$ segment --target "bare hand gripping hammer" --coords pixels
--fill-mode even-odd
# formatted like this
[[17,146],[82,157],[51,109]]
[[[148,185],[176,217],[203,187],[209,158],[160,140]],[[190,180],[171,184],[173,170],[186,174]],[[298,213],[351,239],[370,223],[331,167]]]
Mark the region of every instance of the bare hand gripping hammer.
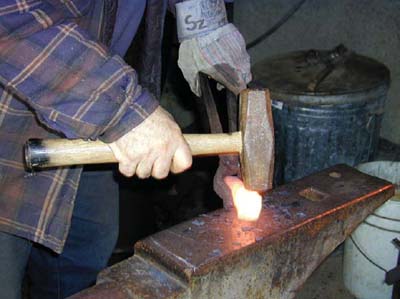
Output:
[[[239,117],[241,131],[229,134],[183,134],[184,138],[188,142],[193,156],[228,154],[240,153],[242,178],[247,189],[264,192],[272,187],[272,179],[274,155],[274,136],[271,105],[269,90],[255,90],[247,89],[240,94],[240,110]],[[118,162],[107,144],[99,140],[94,141],[59,139],[29,139],[25,146],[25,161],[28,169],[89,164],[113,163]]]

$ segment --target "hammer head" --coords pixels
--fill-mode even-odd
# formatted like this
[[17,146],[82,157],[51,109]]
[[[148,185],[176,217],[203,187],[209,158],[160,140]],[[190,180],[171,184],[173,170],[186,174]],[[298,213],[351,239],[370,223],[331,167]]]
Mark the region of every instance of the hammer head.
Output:
[[240,112],[239,116],[240,124],[240,129],[242,136],[242,150],[240,156],[242,177],[245,187],[251,190],[262,192],[272,188],[274,164],[274,133],[270,95],[268,90],[254,90],[247,89],[240,94]]

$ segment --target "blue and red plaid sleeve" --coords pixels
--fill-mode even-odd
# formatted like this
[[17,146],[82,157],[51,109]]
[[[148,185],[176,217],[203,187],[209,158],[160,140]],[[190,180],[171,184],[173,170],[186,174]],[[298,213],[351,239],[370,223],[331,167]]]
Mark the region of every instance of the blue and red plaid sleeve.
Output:
[[10,90],[33,110],[40,122],[52,130],[62,133],[68,138],[101,139],[106,142],[112,142],[142,122],[159,105],[155,98],[139,85],[137,73],[118,56],[112,56],[104,46],[91,39],[88,33],[80,28],[77,21],[87,8],[74,6],[72,1],[43,1],[33,0],[15,1],[5,0],[10,5],[2,5],[0,9],[0,83]]

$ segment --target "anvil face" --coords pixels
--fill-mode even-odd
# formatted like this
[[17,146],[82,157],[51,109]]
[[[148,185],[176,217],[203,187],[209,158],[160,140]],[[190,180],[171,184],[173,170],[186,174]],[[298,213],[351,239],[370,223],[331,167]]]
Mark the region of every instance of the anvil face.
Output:
[[237,219],[234,211],[219,210],[183,223],[144,239],[135,246],[135,256],[112,267],[104,272],[97,286],[73,297],[74,298],[112,298],[271,298],[290,299],[322,260],[338,246],[365,217],[394,194],[394,186],[388,182],[361,173],[345,165],[339,165],[276,189],[264,195],[263,210],[257,222],[244,222]]

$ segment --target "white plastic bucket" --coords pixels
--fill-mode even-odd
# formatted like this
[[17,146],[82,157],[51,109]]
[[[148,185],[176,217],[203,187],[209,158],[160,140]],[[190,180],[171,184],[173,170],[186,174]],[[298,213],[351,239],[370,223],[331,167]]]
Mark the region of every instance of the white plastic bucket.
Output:
[[[360,299],[388,299],[392,298],[392,287],[384,283],[386,271],[393,269],[397,264],[399,251],[392,243],[393,238],[400,238],[400,193],[398,193],[396,187],[396,195],[389,200],[368,217],[359,226],[345,242],[344,257],[344,282],[347,289],[355,296]],[[397,185],[400,185],[400,162],[382,161],[361,164],[357,167],[360,171],[389,181]]]

